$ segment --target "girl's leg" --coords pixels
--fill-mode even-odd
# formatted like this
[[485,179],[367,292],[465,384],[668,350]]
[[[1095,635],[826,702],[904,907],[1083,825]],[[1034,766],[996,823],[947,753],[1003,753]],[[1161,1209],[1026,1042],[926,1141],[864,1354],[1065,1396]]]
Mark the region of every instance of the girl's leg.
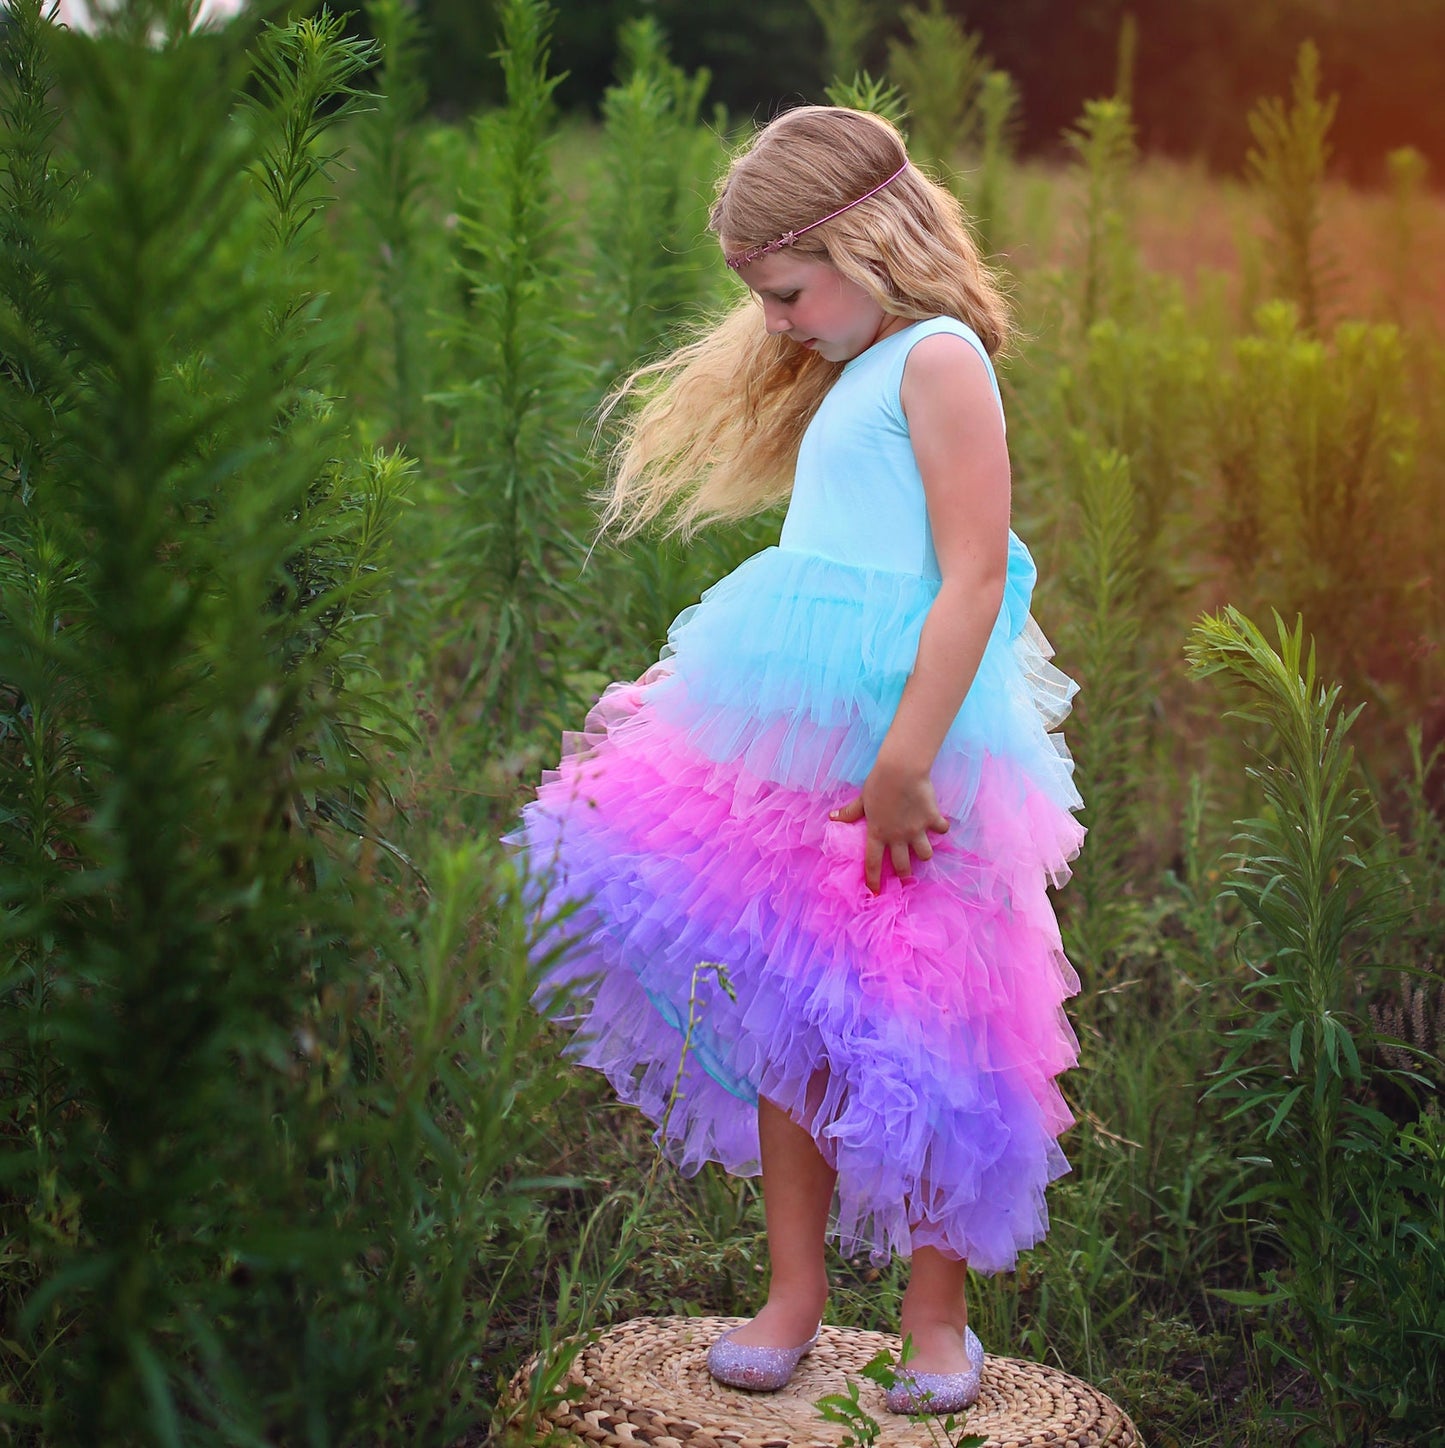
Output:
[[933,1247],[916,1247],[913,1252],[909,1283],[903,1297],[900,1319],[900,1334],[912,1338],[912,1354],[905,1366],[922,1373],[964,1373],[971,1367],[963,1346],[963,1333],[968,1321],[965,1296],[966,1262],[947,1256]]
[[810,1132],[769,1101],[759,1100],[759,1126],[764,1200],[771,1273],[768,1301],[752,1322],[733,1333],[733,1340],[743,1345],[797,1347],[808,1340],[820,1321],[828,1289],[823,1243],[837,1173],[823,1159]]

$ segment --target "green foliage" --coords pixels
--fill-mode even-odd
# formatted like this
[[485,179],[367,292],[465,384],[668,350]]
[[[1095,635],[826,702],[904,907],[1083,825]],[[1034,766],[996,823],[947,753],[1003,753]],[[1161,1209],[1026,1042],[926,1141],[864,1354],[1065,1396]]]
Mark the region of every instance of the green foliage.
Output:
[[[0,182],[5,205],[0,211],[0,242],[3,246],[4,269],[0,282],[8,309],[13,309],[15,324],[24,329],[37,326],[44,311],[48,270],[35,254],[49,224],[65,206],[68,188],[54,153],[54,134],[61,118],[51,105],[54,76],[45,50],[46,25],[54,21],[56,6],[48,0],[17,0],[8,23],[0,29],[0,65],[3,69],[4,89],[0,112],[4,122]],[[27,466],[20,462],[23,483]]]
[[1019,122],[1020,97],[1017,86],[1007,72],[990,68],[983,77],[978,96],[979,132],[979,165],[969,190],[968,203],[980,245],[986,256],[1000,247],[1004,193],[1015,151]]
[[[825,1395],[813,1404],[824,1421],[841,1426],[844,1430],[839,1440],[840,1448],[872,1448],[877,1443],[881,1428],[877,1420],[861,1405],[859,1385],[855,1379],[847,1378],[845,1392]],[[886,1374],[887,1381],[881,1384],[886,1388],[895,1377],[889,1352],[880,1352],[860,1371],[865,1378],[881,1378]]]
[[553,94],[559,78],[547,75],[550,10],[539,0],[504,0],[500,12],[507,105],[476,123],[477,167],[458,198],[457,260],[468,308],[450,331],[453,380],[440,398],[452,425],[451,473],[456,483],[458,515],[447,555],[453,606],[462,613],[472,658],[467,681],[486,716],[514,722],[550,701],[566,684],[541,666],[536,645],[539,631],[567,596],[565,549],[582,556],[575,531],[581,504],[574,481],[581,468],[575,418],[584,405],[583,378],[571,344],[576,328],[574,293],[559,237],[555,188],[549,165]]
[[427,295],[422,285],[424,199],[432,184],[416,125],[427,99],[420,66],[425,32],[414,8],[400,0],[370,0],[365,10],[383,55],[376,104],[357,130],[355,202],[371,233],[371,260],[389,339],[388,431],[403,443],[417,437],[421,428],[420,399],[429,389],[428,350],[421,345],[420,322]]
[[1433,301],[1428,282],[1431,268],[1421,258],[1421,235],[1425,220],[1425,201],[1429,162],[1415,147],[1406,146],[1391,150],[1386,158],[1390,190],[1390,203],[1384,231],[1385,283],[1386,306],[1391,320],[1402,326],[1409,322],[1413,306]]
[[900,89],[885,80],[874,78],[865,71],[855,72],[851,81],[836,79],[826,88],[827,99],[832,105],[846,106],[880,115],[892,122],[907,137],[907,103]]
[[1075,266],[1079,277],[1078,320],[1083,332],[1103,317],[1118,317],[1129,308],[1134,293],[1137,263],[1130,234],[1129,185],[1136,161],[1135,129],[1128,104],[1119,98],[1087,100],[1081,120],[1063,138],[1078,159],[1084,185],[1084,204],[1077,237]]
[[1222,486],[1222,543],[1236,570],[1234,584],[1240,595],[1267,607],[1296,610],[1314,619],[1333,665],[1356,687],[1380,687],[1369,680],[1394,681],[1411,697],[1422,692],[1413,661],[1397,652],[1396,638],[1409,640],[1423,624],[1419,611],[1427,603],[1414,583],[1426,570],[1412,502],[1416,432],[1406,394],[1402,340],[1395,327],[1342,323],[1329,343],[1308,336],[1291,306],[1276,302],[1259,312],[1256,333],[1233,342],[1233,368],[1221,368],[1211,380],[1215,453]]
[[[346,714],[344,658],[376,564],[364,558],[396,471],[378,465],[352,572],[303,601],[292,570],[314,482],[337,436],[318,416],[277,429],[292,408],[306,340],[270,323],[289,308],[273,277],[237,265],[257,241],[246,169],[250,136],[228,120],[236,57],[197,58],[201,46],[183,36],[154,50],[116,37],[93,41],[52,33],[47,39],[72,102],[69,134],[80,184],[70,214],[44,238],[44,324],[12,336],[19,357],[48,371],[46,467],[7,500],[7,521],[33,541],[6,572],[4,669],[22,718],[40,713],[48,729],[9,733],[11,778],[32,775],[31,801],[46,808],[41,782],[56,762],[45,741],[60,727],[83,795],[63,871],[11,877],[5,977],[6,1004],[29,998],[39,1053],[8,1010],[5,1056],[36,1088],[5,1227],[26,1242],[39,1276],[18,1323],[33,1343],[74,1336],[73,1350],[40,1354],[26,1396],[55,1440],[120,1441],[139,1420],[180,1442],[181,1402],[207,1396],[177,1347],[197,1349],[224,1378],[230,1353],[213,1324],[243,1219],[265,1237],[279,1179],[247,1177],[257,1158],[275,1160],[268,1105],[283,1083],[287,1023],[345,940],[346,899],[317,835],[295,826],[334,771],[344,787],[360,764],[327,748],[329,728]],[[231,1182],[239,1215],[216,1235],[218,1183]],[[14,818],[36,859],[37,818]],[[232,1412],[218,1377],[215,1415]],[[67,557],[60,573],[26,564]],[[255,1094],[229,1091],[239,1071]],[[73,343],[64,355],[47,344],[62,334]],[[318,1258],[336,1249],[316,1233]]]
[[1160,295],[1147,325],[1104,319],[1089,327],[1080,350],[1057,370],[1063,427],[1084,432],[1094,445],[1119,452],[1128,459],[1133,484],[1140,599],[1144,612],[1167,617],[1182,591],[1194,581],[1178,560],[1198,522],[1194,496],[1200,456],[1207,446],[1206,387],[1218,364],[1215,352],[1178,299]]
[[[838,1448],[873,1448],[880,1436],[881,1426],[861,1402],[858,1381],[850,1377],[845,1379],[845,1392],[820,1397],[814,1404],[822,1420],[844,1428]],[[965,1432],[967,1413],[960,1415],[931,1413],[925,1410],[910,1416],[910,1422],[924,1424],[931,1440],[942,1448],[984,1448],[986,1437]],[[879,1352],[859,1370],[860,1376],[886,1391],[895,1385],[898,1376],[891,1352]],[[906,1363],[911,1355],[912,1339],[905,1338],[900,1360]]]
[[[1445,746],[1438,744],[1427,754],[1421,729],[1412,725],[1407,731],[1408,765],[1398,785],[1403,804],[1400,830],[1403,842],[1399,861],[1407,879],[1410,901],[1408,916],[1396,936],[1411,945],[1404,959],[1438,966],[1434,953],[1434,943],[1445,935],[1445,895],[1438,886],[1445,877],[1445,820],[1438,806],[1440,774],[1445,758]],[[1445,1062],[1445,1036],[1437,1031],[1434,1039],[1429,1039],[1420,1019],[1414,1023],[1419,1040],[1414,1042]],[[1427,980],[1420,985],[1421,995],[1433,983],[1438,1026],[1445,1027],[1445,1020],[1439,1020],[1441,996],[1439,982]],[[1424,1001],[1417,1001],[1405,1015],[1416,1018],[1424,1012]]]
[[1097,452],[1079,438],[1078,543],[1070,580],[1080,620],[1070,653],[1082,687],[1072,748],[1090,836],[1087,852],[1077,864],[1069,904],[1071,920],[1070,946],[1077,963],[1097,988],[1116,981],[1136,921],[1124,886],[1137,831],[1136,783],[1140,766],[1142,677],[1137,660],[1142,620],[1139,610],[1139,544],[1129,460],[1117,452]]
[[[706,70],[690,77],[669,62],[661,32],[651,19],[629,22],[620,35],[628,70],[623,82],[609,90],[604,101],[604,149],[594,193],[595,305],[600,341],[601,387],[615,386],[632,366],[663,350],[680,326],[720,294],[724,271],[715,239],[707,231],[707,203],[722,156],[714,135],[700,123],[700,107],[710,79]],[[670,623],[708,585],[714,550],[650,536],[594,555],[611,577],[617,618],[631,644],[645,649],[660,647]]]
[[1277,295],[1293,303],[1307,332],[1318,332],[1329,286],[1328,263],[1319,235],[1323,220],[1322,186],[1331,149],[1327,138],[1338,108],[1338,96],[1321,99],[1319,53],[1312,40],[1301,45],[1292,86],[1292,103],[1287,107],[1280,97],[1263,98],[1249,115],[1249,128],[1255,144],[1246,157],[1249,174],[1259,187],[1272,234],[1272,254]]
[[1346,1179],[1351,1225],[1340,1241],[1340,1269],[1352,1288],[1339,1330],[1348,1369],[1350,1400],[1363,1403],[1385,1433],[1428,1443],[1445,1415],[1445,1225],[1445,1130],[1437,1110],[1384,1132],[1373,1153]]
[[[321,138],[356,107],[362,95],[350,83],[375,60],[375,45],[344,38],[345,24],[323,9],[318,17],[283,27],[267,26],[257,47],[254,78],[259,96],[242,98],[262,140],[252,175],[269,202],[264,226],[275,250],[300,272],[316,258],[301,251],[298,242],[325,204],[316,191],[328,179],[340,152],[319,152]],[[303,293],[281,317],[282,324],[296,321],[312,298]]]
[[[370,672],[347,647],[354,643],[343,626],[352,598],[370,598],[371,577],[381,564],[411,466],[400,454],[376,450],[358,457],[310,452],[330,434],[347,454],[353,453],[330,398],[342,341],[338,319],[328,313],[315,233],[341,151],[322,149],[322,142],[364,99],[352,83],[374,59],[375,46],[346,37],[344,21],[323,8],[316,17],[265,30],[254,48],[255,95],[243,95],[239,102],[256,138],[256,153],[246,171],[261,200],[260,225],[273,288],[263,324],[286,370],[271,375],[282,386],[272,430],[278,443],[289,439],[316,463],[303,498],[290,507],[295,542],[286,562],[287,585],[274,597],[280,663],[299,681],[298,708],[304,709],[323,694],[329,702],[308,763],[323,768],[362,757],[372,741],[392,742],[395,717],[377,696],[366,697],[361,682]],[[357,834],[368,834],[369,785],[347,780],[344,767],[324,787],[304,797],[305,810]],[[205,376],[199,357],[185,364]]]
[[[1076,344],[1067,340],[1051,370],[1049,394],[1029,399],[1048,447],[1029,470],[1063,476],[1058,495],[1047,499],[1067,544],[1065,554],[1044,566],[1044,577],[1055,576],[1068,609],[1054,632],[1082,688],[1069,738],[1086,779],[1096,767],[1103,771],[1103,792],[1085,786],[1086,821],[1094,828],[1078,866],[1081,889],[1061,897],[1061,908],[1084,930],[1095,911],[1083,899],[1099,901],[1098,924],[1118,949],[1139,902],[1129,879],[1153,879],[1178,846],[1178,789],[1165,802],[1148,780],[1178,775],[1179,750],[1176,630],[1184,629],[1184,600],[1210,567],[1198,551],[1200,459],[1208,443],[1204,390],[1216,367],[1215,351],[1182,301],[1161,287],[1147,320],[1100,320]],[[1097,552],[1111,533],[1085,521],[1105,505],[1090,481],[1100,458],[1120,459],[1117,506],[1128,506],[1127,580],[1109,596],[1116,561]],[[1131,619],[1129,641],[1113,638],[1113,624],[1100,622],[1099,608]],[[1109,800],[1132,800],[1120,819]]]
[[966,31],[941,0],[930,0],[927,10],[909,3],[899,12],[908,38],[889,40],[888,75],[906,96],[912,123],[910,145],[914,158],[934,169],[952,185],[959,154],[976,147],[979,127],[978,92],[990,68],[977,35]]
[[878,27],[880,16],[877,0],[807,0],[823,31],[824,40],[822,78],[827,84],[836,84],[847,77],[857,75],[865,69],[870,45]]
[[[318,110],[343,98],[356,54],[327,17],[269,33],[261,45],[262,99],[232,114],[244,59],[230,46],[172,30],[169,40],[40,32],[35,8],[14,38],[40,60],[53,56],[70,105],[59,174],[79,176],[71,206],[34,206],[6,241],[6,276],[28,269],[27,315],[6,302],[0,404],[18,425],[0,502],[0,833],[6,913],[0,952],[0,1057],[7,1166],[0,1198],[4,1364],[0,1412],[13,1439],[49,1443],[451,1441],[489,1409],[475,1352],[498,1317],[532,1312],[529,1266],[544,1249],[536,1188],[512,1180],[542,1139],[560,1080],[539,1069],[521,906],[485,886],[502,872],[474,846],[434,858],[430,906],[414,912],[372,822],[340,818],[335,800],[375,797],[376,753],[357,741],[381,713],[358,652],[377,647],[367,615],[388,583],[389,535],[408,465],[382,451],[353,458],[344,422],[316,391],[329,372],[325,310],[300,247],[319,208]],[[6,109],[12,155],[54,124],[18,103]],[[483,1250],[497,1254],[481,1299],[473,1275]],[[7,72],[7,87],[46,74],[41,65]]]
[[1288,1272],[1266,1274],[1273,1288],[1261,1301],[1289,1303],[1299,1324],[1282,1317],[1272,1343],[1278,1352],[1309,1371],[1322,1397],[1321,1415],[1333,1443],[1349,1442],[1351,1407],[1357,1396],[1344,1326],[1357,1313],[1344,1257],[1364,1235],[1348,1224],[1351,1186],[1372,1173],[1393,1139],[1390,1122],[1359,1096],[1368,1068],[1360,1048],[1370,1032],[1352,1013],[1354,979],[1371,968],[1374,945],[1393,922],[1397,884],[1385,855],[1370,843],[1377,830],[1372,800],[1358,780],[1347,734],[1359,710],[1338,716],[1339,685],[1317,687],[1313,646],[1306,650],[1302,623],[1289,631],[1277,617],[1278,651],[1243,614],[1230,609],[1200,621],[1188,651],[1196,674],[1226,673],[1248,692],[1235,717],[1267,731],[1268,745],[1251,773],[1263,790],[1265,812],[1239,824],[1239,865],[1227,889],[1249,915],[1254,928],[1241,942],[1253,976],[1243,987],[1248,1016],[1234,1035],[1214,1088],[1250,1126],[1256,1181],[1243,1199],[1267,1207],[1267,1227],[1287,1253]]
[[[0,215],[0,429],[0,470],[6,482],[0,517],[0,611],[15,630],[15,648],[24,654],[27,671],[43,680],[26,699],[9,679],[0,692],[4,710],[1,738],[17,747],[0,755],[6,774],[4,828],[13,832],[9,846],[22,859],[37,897],[57,889],[70,851],[77,809],[88,799],[73,733],[65,726],[79,705],[71,682],[37,656],[81,603],[79,579],[65,548],[31,507],[36,487],[45,485],[58,445],[53,415],[71,406],[63,385],[70,342],[49,307],[55,280],[52,231],[69,207],[71,189],[53,140],[60,118],[50,102],[56,81],[46,42],[55,9],[43,0],[22,0],[0,33],[0,77],[3,81],[0,184],[6,203]],[[43,1016],[47,975],[36,965],[34,1009]],[[16,750],[28,764],[12,770]]]
[[700,123],[700,110],[710,79],[706,69],[690,77],[669,62],[662,32],[651,18],[629,22],[619,37],[627,68],[624,80],[607,91],[603,107],[604,148],[591,211],[596,260],[594,287],[595,309],[601,333],[602,386],[612,386],[630,367],[660,349],[669,332],[701,305],[716,286],[720,268],[715,242],[706,233],[706,202],[720,158],[718,145]]

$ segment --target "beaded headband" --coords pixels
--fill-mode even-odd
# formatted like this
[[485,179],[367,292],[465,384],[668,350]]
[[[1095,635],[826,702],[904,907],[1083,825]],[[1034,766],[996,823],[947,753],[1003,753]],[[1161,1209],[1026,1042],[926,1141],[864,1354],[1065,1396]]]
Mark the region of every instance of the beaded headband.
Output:
[[905,158],[904,163],[890,176],[863,194],[831,213],[802,227],[786,232],[779,237],[765,244],[759,245],[726,260],[727,266],[735,271],[754,262],[764,256],[776,252],[792,245],[803,235],[830,221],[876,194],[895,180],[907,169],[908,162]]

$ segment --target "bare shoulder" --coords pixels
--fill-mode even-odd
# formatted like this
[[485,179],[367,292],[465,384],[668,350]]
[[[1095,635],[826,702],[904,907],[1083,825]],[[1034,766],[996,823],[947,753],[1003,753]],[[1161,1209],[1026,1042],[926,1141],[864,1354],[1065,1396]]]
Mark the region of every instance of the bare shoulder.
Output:
[[972,412],[975,408],[996,413],[997,407],[988,368],[978,350],[966,339],[954,333],[936,333],[922,339],[911,348],[904,369],[900,397],[906,414],[915,406],[929,407],[938,403]]

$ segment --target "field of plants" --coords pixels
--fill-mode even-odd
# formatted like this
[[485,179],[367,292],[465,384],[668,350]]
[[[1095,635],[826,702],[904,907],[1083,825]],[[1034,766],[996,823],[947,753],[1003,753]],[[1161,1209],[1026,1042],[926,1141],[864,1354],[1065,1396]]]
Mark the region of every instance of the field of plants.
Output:
[[[366,0],[373,44],[329,16],[190,33],[184,4],[133,0],[95,36],[59,30],[45,0],[12,0],[0,24],[0,1255],[0,1438],[11,1444],[463,1444],[503,1434],[502,1385],[531,1352],[548,1350],[538,1401],[566,1370],[564,1339],[636,1314],[748,1312],[765,1281],[761,1204],[754,1182],[675,1174],[604,1086],[569,1069],[529,1005],[528,922],[499,837],[602,685],[641,673],[700,588],[777,535],[778,516],[678,540],[597,541],[593,498],[606,466],[594,419],[611,386],[736,288],[703,228],[714,181],[743,124],[709,104],[707,76],[678,70],[655,22],[630,21],[600,123],[558,114],[544,0],[498,0],[503,105],[457,125],[427,116],[415,16],[403,0]],[[1355,195],[1325,181],[1335,109],[1310,46],[1252,113],[1249,174],[1230,182],[1136,154],[1126,29],[1115,94],[1087,103],[1054,167],[1016,158],[1017,90],[941,7],[909,8],[883,77],[852,72],[845,3],[828,6],[835,100],[887,111],[963,197],[1011,280],[1022,340],[1003,365],[1018,530],[1041,565],[1035,614],[1082,691],[1068,727],[1091,835],[1057,907],[1085,990],[1070,1006],[1083,1046],[1051,1235],[1012,1276],[973,1280],[971,1314],[989,1350],[1052,1362],[1113,1394],[1153,1445],[1445,1443],[1445,898],[1445,603],[1434,572],[1445,547],[1445,212],[1416,151],[1388,156],[1389,192]],[[833,1321],[891,1328],[904,1269],[835,1260]]]

